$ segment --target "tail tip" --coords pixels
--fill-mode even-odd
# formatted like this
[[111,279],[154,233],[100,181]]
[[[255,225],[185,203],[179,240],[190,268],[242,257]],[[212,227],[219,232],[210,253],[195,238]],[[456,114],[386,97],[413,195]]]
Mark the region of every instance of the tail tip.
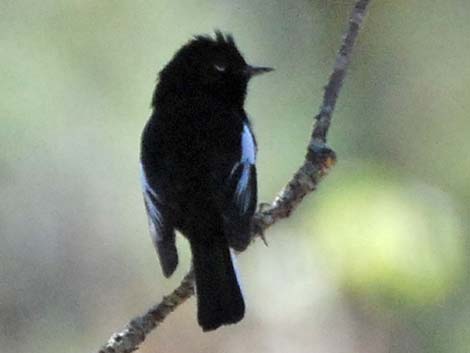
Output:
[[215,313],[209,313],[209,315],[205,315],[204,313],[198,312],[198,322],[203,331],[204,332],[213,331],[224,325],[228,325],[235,324],[242,320],[244,316],[245,312],[245,307],[243,301],[238,307],[234,308],[228,313],[218,312],[216,316],[212,315]]

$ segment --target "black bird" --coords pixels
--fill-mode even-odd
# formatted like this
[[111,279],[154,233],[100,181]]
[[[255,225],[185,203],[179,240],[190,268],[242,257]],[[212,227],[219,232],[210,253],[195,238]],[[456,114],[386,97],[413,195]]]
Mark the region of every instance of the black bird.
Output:
[[198,307],[198,322],[204,331],[216,329],[222,325],[236,323],[244,317],[245,307],[230,247],[238,251],[245,250],[250,240],[250,223],[257,204],[256,153],[256,144],[244,106],[248,82],[253,76],[273,70],[267,67],[256,67],[247,64],[235,44],[232,36],[216,31],[215,38],[208,36],[196,36],[180,49],[161,72],[152,100],[153,112],[143,131],[141,147],[141,165],[142,185],[151,234],[165,276],[169,277],[177,267],[178,257],[175,242],[175,230],[179,230],[189,241],[193,257]]

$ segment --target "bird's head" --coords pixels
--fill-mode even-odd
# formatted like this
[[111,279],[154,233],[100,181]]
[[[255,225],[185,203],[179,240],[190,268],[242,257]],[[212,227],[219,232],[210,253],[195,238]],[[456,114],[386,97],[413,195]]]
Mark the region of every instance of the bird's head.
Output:
[[238,105],[243,105],[246,93],[247,85],[251,77],[274,70],[268,67],[258,67],[247,64],[237,47],[231,35],[225,35],[217,30],[214,37],[200,35],[195,37],[180,49],[173,58],[160,73],[159,80],[152,104],[157,105],[168,93],[175,94],[180,96],[206,94],[231,104]]

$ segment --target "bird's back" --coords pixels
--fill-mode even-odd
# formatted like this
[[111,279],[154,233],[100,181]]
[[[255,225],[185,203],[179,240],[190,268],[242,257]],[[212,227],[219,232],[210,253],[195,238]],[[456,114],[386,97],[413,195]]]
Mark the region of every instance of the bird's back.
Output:
[[219,104],[209,103],[205,106],[199,98],[199,105],[193,105],[191,101],[172,108],[170,112],[166,107],[156,108],[152,116],[144,129],[142,141],[141,158],[147,172],[147,177],[155,189],[163,191],[163,196],[178,217],[188,221],[188,215],[196,215],[195,221],[200,223],[203,216],[208,214],[207,210],[211,208],[217,209],[223,203],[225,183],[236,161],[240,160],[241,150],[240,146],[244,120],[244,112],[226,109]]

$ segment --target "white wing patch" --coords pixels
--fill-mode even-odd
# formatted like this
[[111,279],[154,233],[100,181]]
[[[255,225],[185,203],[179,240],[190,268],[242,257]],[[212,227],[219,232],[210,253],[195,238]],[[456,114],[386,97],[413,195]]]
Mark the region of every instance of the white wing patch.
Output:
[[152,197],[156,200],[158,200],[158,196],[149,184],[143,168],[142,164],[140,164],[140,171],[141,185],[148,214],[149,227],[152,238],[156,241],[161,239],[161,235],[160,233],[163,223],[162,215],[153,201]]
[[240,272],[238,266],[236,255],[235,251],[231,248],[229,248],[230,252],[231,259],[235,274],[235,276],[241,292],[242,292],[242,296],[244,296],[244,289],[241,280]]
[[248,209],[251,196],[251,191],[248,186],[249,184],[250,171],[251,165],[247,163],[243,164],[243,169],[235,191],[235,200],[238,205],[240,205],[240,211],[243,215]]
[[255,164],[256,158],[256,150],[253,136],[247,124],[244,124],[244,126],[241,138],[241,146],[242,150],[241,157],[241,161],[242,163],[247,162],[251,164]]
[[252,165],[254,165],[256,160],[256,149],[253,136],[247,124],[244,124],[243,130],[241,136],[241,155],[240,162],[235,165],[233,171],[241,165],[243,169],[239,178],[235,192],[235,201],[240,207],[241,214],[246,213],[249,207],[251,196],[251,190],[249,186],[250,182],[250,174]]

